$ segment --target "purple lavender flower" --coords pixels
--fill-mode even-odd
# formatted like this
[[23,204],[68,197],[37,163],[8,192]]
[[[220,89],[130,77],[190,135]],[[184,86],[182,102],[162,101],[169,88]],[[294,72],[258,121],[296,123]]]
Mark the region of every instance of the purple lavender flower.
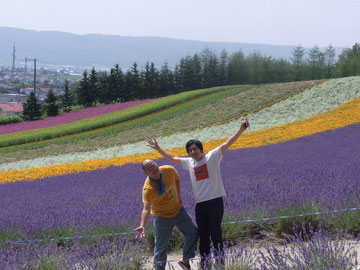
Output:
[[[324,210],[359,206],[360,196],[360,186],[359,182],[360,168],[359,164],[360,156],[360,124],[355,124],[343,128],[324,132],[282,143],[254,148],[227,151],[222,162],[222,174],[227,196],[225,200],[225,212],[232,215],[257,214],[261,212],[264,217],[275,215],[279,209],[290,209],[305,204],[313,204]],[[119,167],[110,167],[106,169],[59,176],[40,180],[9,183],[0,185],[0,232],[18,231],[22,238],[31,238],[61,235],[62,231],[73,230],[77,233],[88,233],[123,228],[132,228],[138,224],[142,207],[141,194],[145,177],[140,164],[127,164]],[[175,164],[180,176],[182,199],[185,207],[193,214],[195,205],[191,189],[188,173]],[[165,159],[159,159],[158,164],[170,164]]]

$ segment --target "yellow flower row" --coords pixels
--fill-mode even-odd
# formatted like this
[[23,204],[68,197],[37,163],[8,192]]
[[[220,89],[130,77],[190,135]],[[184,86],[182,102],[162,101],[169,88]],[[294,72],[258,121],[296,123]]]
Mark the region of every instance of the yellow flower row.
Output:
[[[234,149],[250,147],[254,147],[281,142],[327,130],[339,128],[348,125],[360,122],[360,98],[357,98],[331,111],[311,117],[307,119],[284,125],[274,127],[264,130],[260,130],[243,134],[239,140],[230,147]],[[112,165],[119,166],[128,163],[136,163],[148,158],[154,159],[162,157],[156,152],[135,155],[115,158],[104,160],[98,160],[86,161],[78,163],[71,163],[46,167],[20,170],[16,170],[0,172],[0,183],[12,182],[22,180],[28,180],[39,179],[47,177],[93,170],[105,168]],[[204,149],[209,150],[222,144],[227,138],[204,142]],[[185,148],[170,149],[171,153],[181,156],[186,155]]]

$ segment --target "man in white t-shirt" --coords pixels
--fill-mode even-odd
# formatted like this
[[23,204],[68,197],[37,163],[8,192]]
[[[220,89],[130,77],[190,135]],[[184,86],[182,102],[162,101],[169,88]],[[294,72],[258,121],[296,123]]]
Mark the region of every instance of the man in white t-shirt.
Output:
[[230,147],[249,126],[248,120],[244,120],[241,125],[238,131],[227,139],[224,143],[206,154],[203,153],[203,146],[201,142],[197,140],[191,140],[186,143],[186,151],[190,157],[178,157],[162,149],[154,138],[147,139],[148,146],[154,149],[166,158],[171,161],[182,166],[182,168],[189,171],[192,185],[192,189],[196,203],[195,214],[198,227],[200,242],[200,247],[201,265],[205,265],[206,259],[210,254],[210,237],[212,241],[217,255],[221,256],[223,252],[223,246],[221,226],[224,211],[223,198],[226,194],[223,184],[220,172],[220,163],[226,150]]

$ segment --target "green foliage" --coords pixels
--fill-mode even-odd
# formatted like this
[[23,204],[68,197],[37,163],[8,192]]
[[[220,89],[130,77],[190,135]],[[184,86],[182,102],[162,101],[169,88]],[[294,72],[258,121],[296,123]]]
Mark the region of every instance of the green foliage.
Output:
[[80,82],[80,85],[77,91],[78,93],[78,101],[79,105],[84,105],[82,106],[88,107],[92,105],[94,100],[93,97],[91,90],[92,91],[90,84],[90,79],[89,79],[87,71],[84,71],[83,74],[83,78]]
[[170,69],[167,62],[165,62],[161,68],[159,75],[159,88],[161,91],[162,92],[158,94],[169,95],[175,91],[175,86],[174,75],[172,71]]
[[47,116],[55,116],[59,114],[59,109],[57,104],[56,103],[57,98],[56,97],[52,89],[50,89],[50,90],[47,94],[45,101],[46,110]]
[[20,116],[14,115],[11,115],[7,116],[1,116],[0,119],[0,125],[6,125],[12,123],[23,122],[24,120]]
[[23,105],[23,116],[24,120],[35,120],[40,118],[41,116],[41,106],[38,101],[34,92],[32,91],[28,97],[26,101]]
[[[251,237],[252,239],[260,237],[262,229],[264,229],[262,223],[247,222],[243,222],[245,223],[223,224],[222,226],[223,240],[227,242],[238,243],[242,239]],[[248,214],[244,213],[241,215],[226,215],[223,219],[223,223],[232,222],[238,220],[244,220],[248,219]],[[253,219],[260,218],[260,216],[251,215]]]
[[144,97],[143,88],[143,80],[142,80],[140,75],[140,71],[136,62],[134,62],[134,63],[130,70],[126,73],[125,80],[125,85],[126,93],[125,91],[124,101],[127,101],[137,99],[141,99]]
[[53,255],[47,255],[49,256],[42,257],[35,260],[34,263],[33,269],[38,270],[60,270],[61,268],[61,266],[59,262],[60,258],[59,256]]
[[[279,237],[285,237],[292,234],[301,232],[305,230],[308,234],[312,230],[317,230],[321,227],[322,222],[321,218],[317,215],[304,215],[306,216],[292,217],[279,219],[275,220],[273,226],[272,231]],[[311,205],[305,205],[288,209],[281,210],[276,213],[275,216],[290,216],[294,215],[311,213],[316,212],[322,210],[320,208],[310,204]]]
[[360,75],[360,44],[356,43],[351,49],[346,49],[340,54],[338,62],[336,64],[338,76],[344,77]]
[[0,232],[0,248],[2,248],[9,244],[6,244],[3,242],[7,241],[15,241],[19,239],[20,237],[20,233],[18,231],[14,230],[5,230]]
[[64,93],[61,97],[61,107],[64,112],[68,112],[72,110],[73,101],[73,97],[70,91],[69,86],[69,82],[67,79],[65,82]]
[[298,81],[303,79],[303,64],[305,52],[305,49],[300,45],[294,49],[292,55],[292,60],[295,72],[295,81]]
[[348,233],[352,233],[356,235],[360,234],[360,210],[355,210],[357,211],[349,211],[341,213],[337,213],[329,218],[328,222],[333,230],[339,231],[340,230],[347,231]]

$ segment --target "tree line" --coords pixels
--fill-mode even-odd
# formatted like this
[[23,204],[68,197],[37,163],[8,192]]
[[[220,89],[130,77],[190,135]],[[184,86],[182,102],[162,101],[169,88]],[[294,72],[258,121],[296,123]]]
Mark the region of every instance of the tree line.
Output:
[[[229,55],[225,49],[218,55],[207,47],[200,53],[182,57],[172,70],[166,61],[158,70],[154,63],[147,62],[141,70],[136,61],[128,71],[123,71],[117,63],[109,72],[97,71],[93,68],[90,72],[85,70],[79,83],[70,91],[67,81],[63,95],[59,101],[50,91],[45,101],[44,108],[37,114],[57,115],[60,107],[63,111],[69,111],[73,105],[81,105],[86,107],[104,104],[150,98],[155,98],[190,90],[226,85],[245,84],[258,84],[323,79],[360,75],[360,44],[356,44],[351,48],[345,49],[336,60],[335,48],[331,45],[322,50],[315,45],[307,51],[300,45],[293,49],[291,59],[277,59],[264,55],[257,51],[245,56],[241,49]],[[24,118],[29,119],[34,119],[41,116],[33,117],[29,108],[36,107],[35,97],[30,96],[24,106]]]

